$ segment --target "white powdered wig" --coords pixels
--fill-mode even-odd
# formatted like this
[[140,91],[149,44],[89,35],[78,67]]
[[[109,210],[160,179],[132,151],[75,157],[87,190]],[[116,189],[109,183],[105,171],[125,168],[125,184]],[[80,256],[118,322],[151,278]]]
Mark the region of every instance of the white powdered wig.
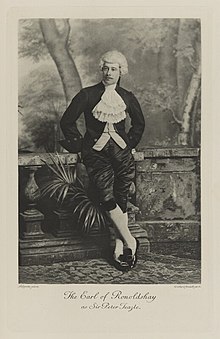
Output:
[[124,75],[128,73],[128,64],[126,59],[124,55],[120,52],[116,50],[111,50],[113,51],[109,51],[102,55],[102,56],[100,59],[99,66],[102,71],[103,66],[105,62],[111,63],[115,63],[119,64],[121,75]]

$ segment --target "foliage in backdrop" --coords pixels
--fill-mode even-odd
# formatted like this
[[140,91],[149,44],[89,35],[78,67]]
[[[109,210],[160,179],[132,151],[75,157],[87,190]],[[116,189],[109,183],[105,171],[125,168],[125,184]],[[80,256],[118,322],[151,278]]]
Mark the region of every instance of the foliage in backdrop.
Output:
[[[127,89],[133,91],[139,100],[145,116],[146,124],[146,130],[139,146],[169,146],[177,145],[186,146],[200,146],[201,78],[201,44],[200,21],[196,19],[131,19],[23,19],[19,21],[19,148],[50,152],[59,150],[58,142],[60,135],[59,121],[66,107],[77,92],[82,88],[100,81],[100,74],[98,68],[99,56],[110,49],[118,49],[127,56],[129,67],[129,74],[122,78],[121,85]],[[78,123],[79,130],[84,133],[84,120],[82,115]]]

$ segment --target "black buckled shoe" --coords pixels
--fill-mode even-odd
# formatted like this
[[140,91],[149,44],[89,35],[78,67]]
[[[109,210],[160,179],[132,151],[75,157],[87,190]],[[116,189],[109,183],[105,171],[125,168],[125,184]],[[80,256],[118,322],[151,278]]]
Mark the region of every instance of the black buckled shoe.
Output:
[[125,272],[129,271],[130,267],[128,263],[125,259],[124,255],[120,255],[119,257],[116,257],[114,254],[113,259],[113,263],[116,269],[120,271]]
[[129,248],[128,248],[124,250],[124,254],[126,259],[125,259],[128,264],[130,268],[131,269],[135,267],[138,259],[137,256],[137,252],[140,244],[138,239],[136,238],[135,237],[136,243],[136,249],[134,255],[132,255],[132,250]]

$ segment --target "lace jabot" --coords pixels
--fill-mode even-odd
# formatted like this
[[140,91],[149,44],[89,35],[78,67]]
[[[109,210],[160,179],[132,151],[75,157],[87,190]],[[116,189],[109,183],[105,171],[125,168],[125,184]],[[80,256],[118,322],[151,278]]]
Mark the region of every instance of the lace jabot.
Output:
[[100,121],[103,122],[113,123],[117,123],[125,119],[126,118],[126,114],[125,112],[126,106],[123,100],[119,94],[115,91],[116,84],[113,85],[105,86],[105,90],[100,100],[97,105],[93,108],[92,112],[94,117]]

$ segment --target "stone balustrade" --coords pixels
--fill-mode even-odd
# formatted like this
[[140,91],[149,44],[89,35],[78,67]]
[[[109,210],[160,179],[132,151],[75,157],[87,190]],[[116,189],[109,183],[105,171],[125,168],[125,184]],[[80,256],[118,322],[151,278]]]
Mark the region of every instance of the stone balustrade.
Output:
[[[24,230],[22,234],[22,239],[35,239],[44,237],[44,233],[41,226],[44,219],[44,215],[37,209],[37,202],[40,200],[41,196],[40,190],[36,182],[35,177],[36,172],[43,166],[45,165],[44,161],[52,165],[51,157],[46,153],[37,153],[39,154],[31,153],[27,154],[19,154],[18,159],[18,166],[21,168],[20,175],[22,175],[22,170],[26,170],[26,174],[28,177],[25,187],[23,188],[25,197],[27,201],[27,207],[24,211],[20,213],[20,219],[24,226]],[[59,158],[64,165],[67,164],[75,165],[77,161],[77,154],[72,154],[63,153],[59,154]],[[60,220],[66,219],[61,214]],[[55,212],[59,215],[59,210]]]
[[[41,153],[40,154],[32,153],[28,154],[19,154],[18,161],[20,177],[26,176],[24,183],[24,187],[20,187],[20,197],[23,194],[26,200],[26,206],[24,210],[20,211],[20,238],[19,242],[20,256],[20,265],[26,265],[40,263],[51,261],[68,260],[72,260],[82,258],[88,256],[97,256],[107,248],[111,240],[109,230],[101,231],[98,228],[94,227],[90,235],[82,239],[82,235],[77,232],[77,222],[71,212],[62,207],[56,207],[52,212],[52,221],[45,217],[45,214],[40,211],[38,205],[40,205],[41,197],[40,189],[37,183],[36,177],[38,173],[45,165],[45,161],[49,164],[53,164],[49,154]],[[141,238],[142,245],[149,251],[149,243],[146,236],[146,231],[140,228],[138,224],[135,224],[135,215],[139,209],[129,201],[129,226],[134,234]],[[76,166],[77,162],[77,154],[61,153],[58,157],[64,165]],[[144,158],[142,153],[136,153],[134,156],[137,162]],[[86,177],[86,172],[84,166],[81,166],[79,175]],[[50,232],[47,231],[47,225],[52,222],[52,226]],[[43,225],[46,230],[43,230]]]
[[[135,181],[136,189],[135,198],[130,202],[129,219],[129,226],[134,235],[140,238],[143,250],[149,251],[149,242],[186,241],[199,241],[200,233],[200,162],[199,149],[193,148],[144,148],[139,152],[133,153],[136,165],[136,176]],[[20,192],[24,195],[26,202],[24,209],[20,200],[20,217],[19,221],[20,231],[19,247],[20,251],[20,264],[24,265],[65,260],[72,260],[87,257],[93,257],[101,255],[109,242],[109,233],[94,229],[90,236],[83,239],[76,231],[77,220],[74,220],[73,215],[64,209],[54,208],[52,212],[50,231],[46,230],[49,222],[44,211],[40,208],[41,196],[36,177],[45,166],[44,161],[51,164],[51,157],[45,153],[30,153],[26,154],[19,154],[18,160],[19,172],[19,177],[27,176],[20,186]],[[59,157],[64,165],[77,166],[77,154],[61,153]],[[83,176],[83,165],[78,173]]]

